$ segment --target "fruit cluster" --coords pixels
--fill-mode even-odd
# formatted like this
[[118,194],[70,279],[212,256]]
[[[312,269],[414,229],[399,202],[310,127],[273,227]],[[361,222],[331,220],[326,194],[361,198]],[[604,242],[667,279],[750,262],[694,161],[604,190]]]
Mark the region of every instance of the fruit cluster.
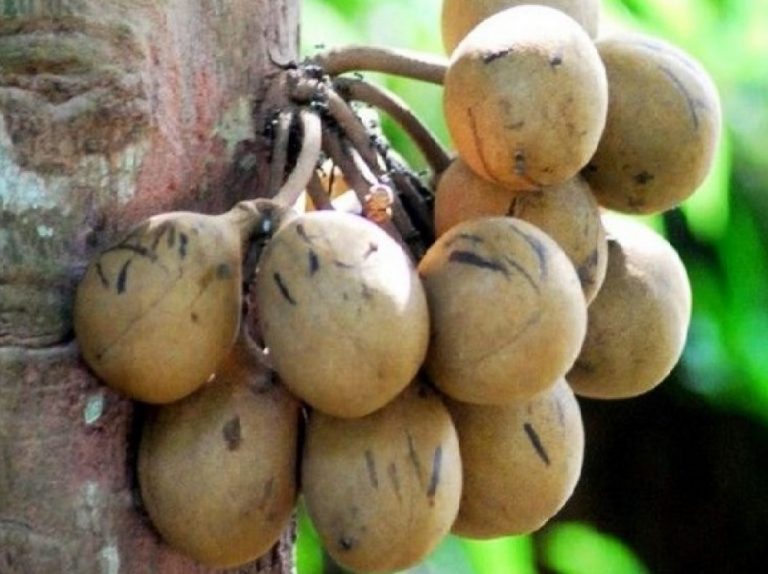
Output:
[[[93,260],[79,286],[75,307],[75,328],[85,360],[106,383],[138,400],[160,405],[145,423],[138,460],[142,499],[155,526],[168,543],[204,564],[233,567],[266,552],[289,521],[299,490],[330,556],[357,571],[396,571],[422,560],[448,532],[481,539],[535,531],[560,510],[573,491],[580,474],[585,440],[576,396],[625,399],[646,392],[664,379],[681,355],[691,311],[690,289],[683,265],[671,246],[652,231],[604,212],[650,213],[669,209],[690,195],[706,176],[717,143],[720,115],[717,93],[700,65],[676,48],[645,36],[621,35],[597,39],[597,0],[564,0],[528,5],[507,0],[444,0],[443,35],[449,61],[360,46],[327,52],[284,74],[288,103],[273,121],[272,199],[245,201],[221,216],[174,212],[152,218]],[[355,69],[386,71],[444,84],[445,118],[458,155],[451,158],[400,100],[363,80],[340,76]],[[353,99],[373,104],[398,119],[423,150],[435,174],[434,192],[402,165],[379,136],[367,131],[349,103]],[[259,333],[255,342],[241,320],[245,292],[252,292]],[[296,159],[288,152],[299,133],[302,141]],[[330,167],[318,169],[321,148]]]

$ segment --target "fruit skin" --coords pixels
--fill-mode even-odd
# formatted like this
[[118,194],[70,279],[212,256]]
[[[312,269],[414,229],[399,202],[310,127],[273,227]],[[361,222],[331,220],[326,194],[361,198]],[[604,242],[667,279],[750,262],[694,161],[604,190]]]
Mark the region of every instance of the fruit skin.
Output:
[[465,537],[483,539],[534,532],[542,527],[569,499],[579,479],[583,460],[584,434],[580,410],[573,393],[564,379],[560,379],[554,387],[526,401],[506,406],[481,406],[448,401],[448,406],[456,425],[464,468],[464,483],[459,513],[451,532]]
[[332,211],[318,211],[299,216],[280,230],[265,249],[257,275],[256,294],[263,335],[275,368],[291,391],[312,406],[328,414],[343,417],[363,416],[385,405],[411,382],[422,364],[429,338],[429,316],[423,287],[410,260],[401,247],[378,226],[358,216]]
[[180,399],[200,387],[211,375],[234,343],[239,325],[241,309],[241,236],[227,215],[213,216],[188,212],[173,212],[152,217],[138,226],[119,243],[101,253],[91,261],[77,289],[74,307],[74,327],[82,354],[88,364],[106,384],[136,400],[152,403],[166,403]]
[[584,172],[600,204],[608,208],[628,213],[653,213],[670,209],[688,197],[700,186],[710,169],[715,155],[721,127],[721,110],[717,90],[706,71],[688,55],[668,43],[641,35],[621,34],[598,40],[597,47],[606,67],[610,95],[606,127],[596,152]]
[[607,82],[604,67],[592,40],[575,21],[558,10],[542,6],[525,5],[507,9],[492,16],[473,29],[452,54],[445,77],[443,99],[446,124],[458,153],[476,173],[489,180],[516,189],[535,189],[564,182],[574,176],[585,166],[596,150],[606,119],[608,100]]
[[559,10],[567,14],[579,23],[593,39],[597,36],[599,17],[599,0],[552,0],[533,2],[522,0],[443,0],[441,19],[443,43],[446,53],[450,54],[464,37],[479,23],[494,14],[504,9],[524,4],[538,4],[548,6]]
[[606,399],[630,398],[651,390],[667,376],[682,354],[691,315],[691,289],[684,266],[674,249],[664,238],[635,222],[606,218],[609,250],[607,275],[602,288],[589,310],[587,335],[579,357],[567,377],[575,392],[582,396]]
[[434,209],[435,231],[438,237],[456,224],[478,217],[484,217],[509,215],[526,221],[535,225],[554,239],[570,259],[576,269],[588,304],[594,299],[604,279],[607,262],[607,244],[598,205],[587,183],[580,175],[561,184],[529,192],[516,191],[488,182],[473,172],[460,158],[456,158],[440,177],[436,189]]
[[549,387],[565,374],[577,357],[586,331],[586,305],[575,269],[558,245],[539,229],[524,221],[508,217],[474,219],[455,226],[437,240],[421,260],[419,269],[427,294],[432,324],[432,334],[425,367],[431,381],[441,390],[455,399],[478,404],[501,404],[523,400]]
[[313,412],[308,423],[302,466],[302,486],[308,512],[329,554],[341,565],[359,572],[387,572],[406,568],[423,560],[449,531],[458,510],[461,488],[461,461],[455,428],[446,408],[436,393],[423,384],[415,383],[389,404],[371,415],[356,419],[341,419]]
[[159,406],[145,422],[138,455],[138,474],[143,502],[154,525],[168,544],[199,562],[215,568],[233,567],[250,561],[266,553],[288,525],[296,501],[297,443],[300,405],[259,363],[257,358],[240,342],[212,381],[192,395],[171,405]]

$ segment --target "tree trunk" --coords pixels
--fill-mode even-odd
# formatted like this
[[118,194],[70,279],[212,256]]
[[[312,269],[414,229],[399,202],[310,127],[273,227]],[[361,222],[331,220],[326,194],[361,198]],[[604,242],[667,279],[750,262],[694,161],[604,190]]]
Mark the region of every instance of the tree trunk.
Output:
[[[140,504],[134,472],[140,407],[101,385],[82,362],[72,332],[71,309],[74,288],[89,257],[141,219],[174,208],[220,213],[239,199],[264,194],[266,150],[258,129],[273,104],[267,88],[278,71],[274,63],[297,57],[298,0],[200,0],[157,2],[126,2],[122,0],[9,0],[0,6],[0,571],[4,573],[201,573],[210,571],[171,551],[154,531]],[[269,555],[237,572],[287,573],[291,570],[292,528]]]

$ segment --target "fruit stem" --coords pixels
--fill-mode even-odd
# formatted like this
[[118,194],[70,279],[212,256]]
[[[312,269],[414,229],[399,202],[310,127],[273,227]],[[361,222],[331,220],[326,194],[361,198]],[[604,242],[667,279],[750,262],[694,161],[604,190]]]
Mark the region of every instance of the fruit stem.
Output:
[[295,110],[291,108],[281,110],[276,121],[276,133],[272,148],[272,155],[270,167],[269,184],[269,191],[268,196],[272,197],[277,194],[283,182],[287,160],[288,148],[290,136],[290,130],[295,114]]
[[316,170],[315,170],[307,186],[307,194],[317,210],[334,210],[334,207],[330,199],[330,195],[324,187],[320,178]]
[[299,117],[303,134],[301,148],[295,166],[286,181],[273,198],[276,203],[286,206],[293,206],[315,172],[321,150],[322,134],[322,123],[318,114],[311,110],[305,108],[300,110]]
[[346,101],[334,90],[330,89],[328,92],[328,110],[331,115],[338,123],[357,151],[361,155],[368,165],[373,166],[378,165],[378,160],[375,148],[372,140],[362,123]]
[[362,71],[381,72],[431,83],[442,85],[448,63],[445,57],[422,53],[417,51],[379,47],[355,45],[351,45],[320,52],[309,59],[309,63],[320,66],[329,76],[336,76],[346,72],[355,71]]
[[431,131],[413,112],[405,102],[392,92],[360,79],[338,78],[333,81],[335,89],[346,98],[363,102],[381,109],[396,121],[411,138],[419,148],[424,157],[436,175],[442,173],[451,162],[450,156]]

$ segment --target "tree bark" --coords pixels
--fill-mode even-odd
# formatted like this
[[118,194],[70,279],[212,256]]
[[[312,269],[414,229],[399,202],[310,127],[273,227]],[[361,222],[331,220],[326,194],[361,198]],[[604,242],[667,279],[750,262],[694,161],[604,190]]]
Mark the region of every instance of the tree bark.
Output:
[[[274,62],[297,57],[298,0],[200,0],[159,2],[10,0],[0,8],[0,573],[63,573],[202,573],[211,571],[180,556],[162,542],[142,510],[135,477],[135,457],[142,407],[105,388],[82,363],[72,331],[71,308],[75,286],[89,257],[135,223],[152,214],[175,209],[220,213],[238,200],[266,193],[268,148],[258,129],[275,104],[268,88],[279,71]],[[291,527],[270,554],[237,572],[290,573],[294,532]]]

